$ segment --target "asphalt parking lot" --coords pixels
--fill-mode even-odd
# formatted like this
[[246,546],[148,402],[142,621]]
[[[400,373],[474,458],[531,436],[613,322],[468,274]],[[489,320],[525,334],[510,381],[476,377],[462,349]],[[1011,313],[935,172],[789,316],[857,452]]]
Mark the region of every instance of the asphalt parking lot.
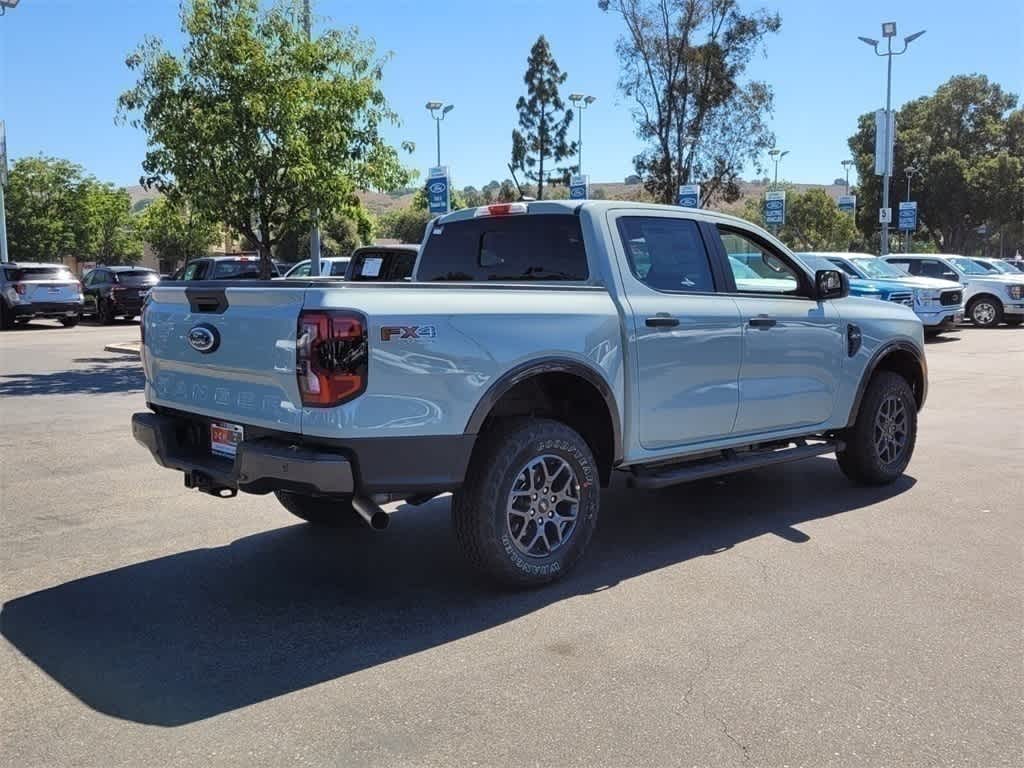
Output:
[[527,593],[494,592],[466,571],[447,524],[448,500],[397,511],[390,530],[322,534],[296,522],[269,496],[220,501],[183,488],[180,475],[158,468],[129,435],[128,415],[144,406],[138,360],[101,351],[105,343],[137,339],[137,324],[69,329],[41,322],[0,336],[0,530],[0,764],[6,767],[219,765],[446,766],[1019,766],[1024,764],[1024,486],[1021,469],[1024,456],[1024,329],[962,330],[929,344],[930,391],[910,472],[898,485],[880,490],[851,488],[829,457],[655,493],[609,490],[589,557],[570,577],[548,589]]

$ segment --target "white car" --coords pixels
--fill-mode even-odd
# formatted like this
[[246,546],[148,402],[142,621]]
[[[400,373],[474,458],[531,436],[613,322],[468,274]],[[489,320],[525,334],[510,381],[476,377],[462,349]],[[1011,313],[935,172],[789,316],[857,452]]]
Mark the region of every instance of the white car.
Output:
[[[320,262],[320,276],[344,277],[349,263],[350,259],[346,257],[321,257]],[[311,262],[307,259],[296,264],[287,271],[283,276],[286,279],[303,278],[309,277],[311,272]]]
[[884,260],[901,268],[913,275],[960,281],[964,288],[965,315],[978,327],[992,327],[1004,322],[1009,325],[1017,326],[1024,322],[1024,274],[1017,276],[996,273],[985,269],[970,258],[958,255],[936,254],[889,254]]

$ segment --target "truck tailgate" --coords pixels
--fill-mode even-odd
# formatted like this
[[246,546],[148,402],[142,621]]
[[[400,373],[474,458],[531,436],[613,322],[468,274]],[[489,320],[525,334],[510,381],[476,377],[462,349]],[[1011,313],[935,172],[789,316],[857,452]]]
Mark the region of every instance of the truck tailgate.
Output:
[[301,399],[297,384],[295,346],[298,319],[306,287],[275,284],[271,290],[265,281],[246,287],[210,287],[211,283],[198,283],[186,288],[183,284],[157,285],[151,292],[143,321],[145,344],[143,359],[147,377],[146,394],[149,403],[214,417],[228,421],[299,433],[301,429]]

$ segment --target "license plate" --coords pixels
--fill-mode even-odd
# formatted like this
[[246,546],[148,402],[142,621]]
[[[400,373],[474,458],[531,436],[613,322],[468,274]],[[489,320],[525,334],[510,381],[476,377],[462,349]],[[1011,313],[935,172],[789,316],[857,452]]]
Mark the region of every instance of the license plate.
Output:
[[210,424],[211,453],[234,458],[237,452],[237,446],[243,439],[243,427],[238,425],[217,423]]

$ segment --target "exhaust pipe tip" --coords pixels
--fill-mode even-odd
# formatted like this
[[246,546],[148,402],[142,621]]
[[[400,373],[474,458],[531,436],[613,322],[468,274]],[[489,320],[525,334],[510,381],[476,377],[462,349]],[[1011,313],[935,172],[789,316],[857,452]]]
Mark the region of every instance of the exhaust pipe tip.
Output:
[[380,531],[388,527],[390,520],[390,515],[386,512],[378,505],[367,498],[357,496],[352,498],[352,505],[355,510],[371,529]]

